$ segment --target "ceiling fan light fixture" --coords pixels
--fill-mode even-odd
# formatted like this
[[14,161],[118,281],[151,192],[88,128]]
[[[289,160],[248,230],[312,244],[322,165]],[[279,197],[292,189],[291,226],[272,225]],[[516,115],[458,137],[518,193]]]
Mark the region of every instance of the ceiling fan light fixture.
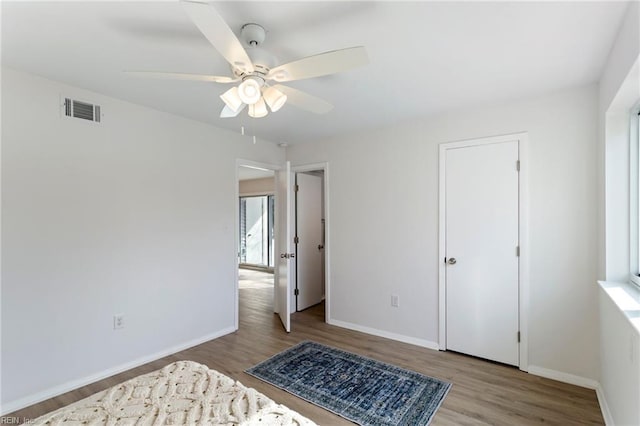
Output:
[[221,95],[219,96],[227,106],[230,109],[234,112],[238,112],[243,105],[243,101],[240,97],[238,87],[234,86]]
[[260,118],[265,117],[268,113],[267,107],[264,100],[261,96],[256,103],[249,105],[248,115],[253,118]]
[[238,93],[241,100],[245,103],[249,105],[253,105],[261,99],[261,84],[254,78],[246,78],[238,87]]
[[287,100],[287,96],[283,93],[277,89],[273,87],[269,87],[263,91],[263,97],[272,112],[276,112],[276,111],[280,110]]

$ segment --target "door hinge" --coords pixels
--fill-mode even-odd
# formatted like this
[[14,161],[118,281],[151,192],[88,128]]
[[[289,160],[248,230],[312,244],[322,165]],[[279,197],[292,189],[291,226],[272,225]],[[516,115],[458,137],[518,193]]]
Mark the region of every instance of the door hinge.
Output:
[[519,330],[517,333],[517,340],[519,344],[521,340],[521,334]]
[[516,165],[517,172],[518,171],[520,171],[520,160],[517,160]]
[[295,192],[298,192],[299,190],[299,186],[297,183],[295,186]]
[[299,238],[300,237],[296,236],[294,238],[294,243],[297,244],[299,243]]
[[296,288],[294,291],[294,295],[297,296],[299,295],[299,289]]
[[518,245],[516,248],[516,256],[519,257],[520,255],[520,248]]

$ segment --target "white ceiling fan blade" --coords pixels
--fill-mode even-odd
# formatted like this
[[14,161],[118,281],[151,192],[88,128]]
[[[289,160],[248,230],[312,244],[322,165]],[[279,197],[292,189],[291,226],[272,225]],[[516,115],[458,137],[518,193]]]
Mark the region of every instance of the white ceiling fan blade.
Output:
[[254,71],[253,65],[241,43],[233,32],[223,18],[211,4],[193,1],[183,0],[180,2],[192,21],[209,41],[227,61],[235,67],[249,74]]
[[244,104],[240,107],[239,107],[237,111],[235,111],[230,108],[226,105],[224,107],[221,112],[220,117],[223,118],[231,118],[236,117],[239,113],[245,109],[246,105],[247,104]]
[[332,51],[319,54],[281,65],[270,70],[266,78],[279,82],[284,82],[317,77],[349,70],[369,63],[365,47],[355,47]]
[[240,79],[223,76],[206,75],[182,73],[163,72],[141,71],[124,71],[124,73],[141,77],[181,80],[200,81],[222,83],[233,83],[241,80]]
[[279,85],[274,85],[273,87],[286,95],[287,99],[286,103],[316,114],[323,114],[327,113],[333,109],[333,105],[326,101],[296,89],[287,86]]

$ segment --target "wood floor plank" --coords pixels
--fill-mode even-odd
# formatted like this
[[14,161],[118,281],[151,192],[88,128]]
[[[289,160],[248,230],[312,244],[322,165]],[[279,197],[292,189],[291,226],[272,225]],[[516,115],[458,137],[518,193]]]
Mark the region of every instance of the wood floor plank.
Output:
[[240,276],[240,314],[239,331],[64,394],[8,415],[23,419],[32,419],[133,377],[153,371],[177,360],[192,360],[206,365],[231,377],[306,416],[321,425],[352,425],[349,421],[246,374],[244,370],[287,348],[304,340],[311,340],[416,371],[452,383],[452,388],[434,418],[432,426],[469,425],[535,425],[539,424],[564,425],[603,425],[604,421],[594,391],[527,374],[514,368],[455,353],[436,351],[328,325],[324,321],[324,304],[292,315],[292,332],[288,334],[283,331],[278,316],[273,314],[273,299],[272,276],[260,272],[243,270]]

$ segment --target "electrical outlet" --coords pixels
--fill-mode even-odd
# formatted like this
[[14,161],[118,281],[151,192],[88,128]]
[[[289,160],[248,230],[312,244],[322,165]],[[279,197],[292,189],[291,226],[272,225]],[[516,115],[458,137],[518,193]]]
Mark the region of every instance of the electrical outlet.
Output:
[[391,297],[391,306],[394,307],[399,307],[399,296],[394,294],[392,294]]
[[113,326],[114,330],[116,329],[120,329],[124,328],[124,314],[115,314],[113,318]]

